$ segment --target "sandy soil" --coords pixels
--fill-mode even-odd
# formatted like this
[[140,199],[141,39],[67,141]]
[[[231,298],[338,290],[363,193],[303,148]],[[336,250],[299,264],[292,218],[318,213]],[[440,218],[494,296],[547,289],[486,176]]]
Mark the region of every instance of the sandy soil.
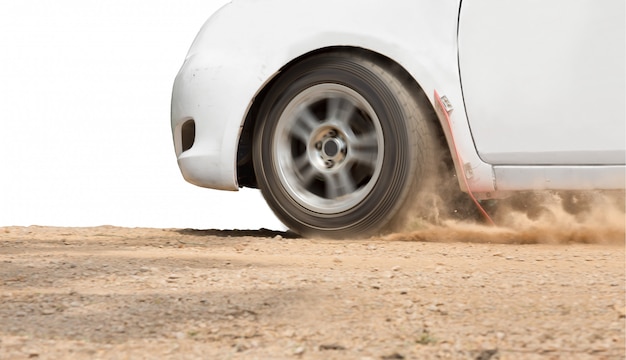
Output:
[[296,238],[287,233],[264,231],[234,231],[161,229],[13,227],[0,228],[0,359],[388,359],[624,359],[625,350],[625,265],[623,223],[610,231],[595,231],[581,237],[582,229],[530,232],[477,229],[473,226],[442,226],[372,239],[334,241]]

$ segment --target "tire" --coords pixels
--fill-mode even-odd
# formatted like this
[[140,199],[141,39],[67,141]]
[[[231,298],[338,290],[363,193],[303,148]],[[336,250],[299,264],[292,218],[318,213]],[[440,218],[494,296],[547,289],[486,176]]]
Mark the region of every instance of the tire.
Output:
[[279,219],[293,231],[301,235],[337,238],[370,236],[394,230],[417,192],[425,186],[427,176],[434,168],[433,141],[424,105],[420,105],[399,76],[368,59],[346,52],[314,55],[288,68],[272,85],[259,109],[253,142],[253,162],[258,184],[266,201]]

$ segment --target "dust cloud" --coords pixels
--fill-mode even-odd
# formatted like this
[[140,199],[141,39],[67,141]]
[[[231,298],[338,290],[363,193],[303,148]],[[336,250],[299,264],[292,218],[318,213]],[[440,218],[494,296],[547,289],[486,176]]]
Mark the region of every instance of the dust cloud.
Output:
[[387,240],[412,241],[490,243],[509,244],[624,244],[626,236],[625,193],[621,191],[565,192],[544,191],[546,192],[524,192],[509,198],[495,201],[491,200],[481,204],[496,224],[495,226],[488,225],[475,210],[472,215],[467,201],[462,205],[464,214],[460,217],[454,216],[459,210],[442,208],[445,201],[431,201],[430,213],[435,215],[436,219],[424,219],[424,211],[415,212],[403,231],[387,236]]

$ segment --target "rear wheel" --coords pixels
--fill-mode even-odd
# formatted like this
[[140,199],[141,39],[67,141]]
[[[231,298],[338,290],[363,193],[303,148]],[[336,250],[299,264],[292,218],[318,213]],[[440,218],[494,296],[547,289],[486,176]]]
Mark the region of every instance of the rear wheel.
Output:
[[258,184],[267,202],[279,218],[294,231],[306,236],[345,237],[367,236],[390,230],[410,204],[411,195],[425,185],[427,176],[434,170],[432,138],[423,110],[407,86],[392,72],[367,59],[348,53],[314,55],[291,67],[278,78],[269,91],[259,111],[255,129],[253,159]]

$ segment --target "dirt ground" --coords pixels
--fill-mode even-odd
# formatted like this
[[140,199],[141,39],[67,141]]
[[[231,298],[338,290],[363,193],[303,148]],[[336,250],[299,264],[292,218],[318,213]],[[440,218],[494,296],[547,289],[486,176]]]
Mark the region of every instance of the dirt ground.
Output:
[[623,359],[625,355],[625,262],[623,216],[621,225],[585,231],[578,228],[559,227],[557,234],[546,231],[537,233],[444,226],[365,240],[322,240],[297,238],[288,233],[265,231],[233,231],[121,228],[107,226],[91,228],[0,227],[0,359],[440,359]]

